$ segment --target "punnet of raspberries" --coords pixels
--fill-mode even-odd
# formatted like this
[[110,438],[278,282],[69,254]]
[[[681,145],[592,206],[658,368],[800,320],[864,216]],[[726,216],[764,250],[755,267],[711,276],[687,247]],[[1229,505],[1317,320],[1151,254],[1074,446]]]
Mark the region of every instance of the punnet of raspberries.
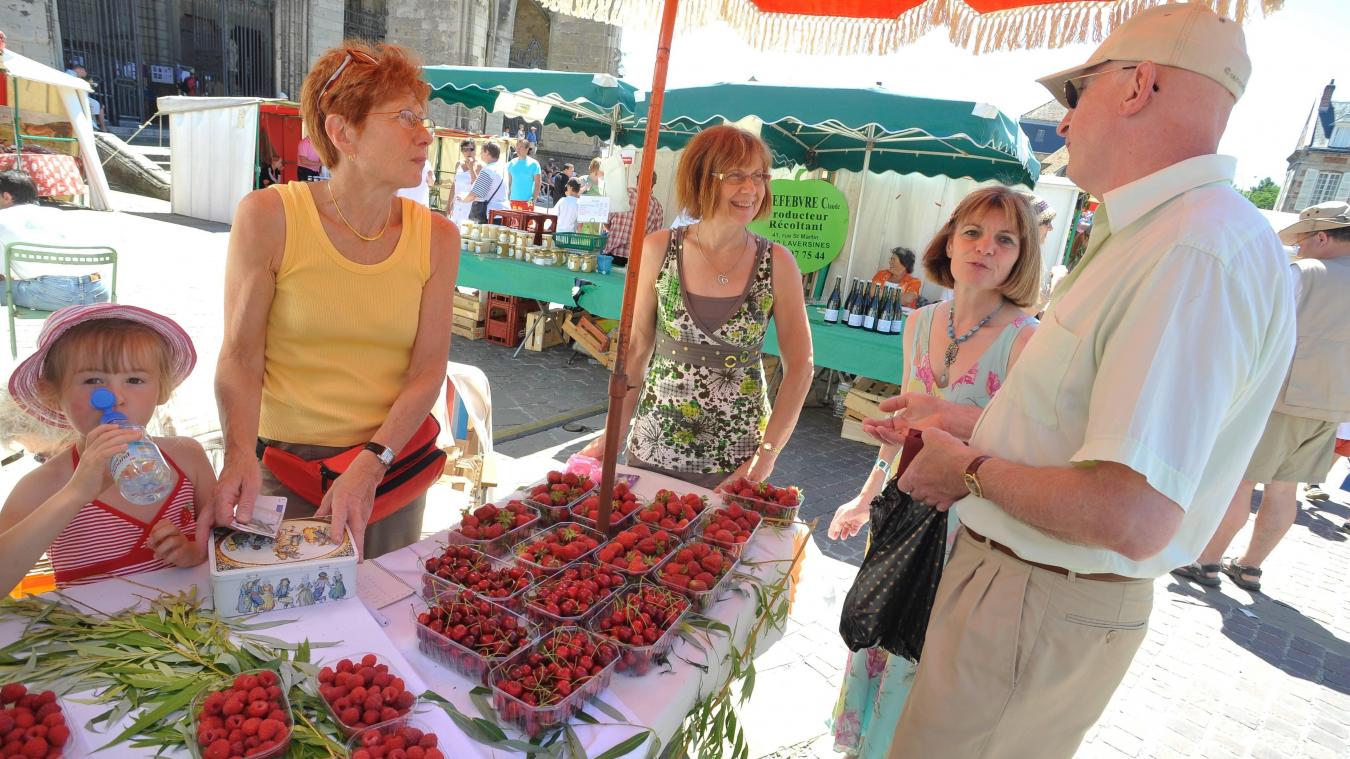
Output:
[[403,679],[397,676],[375,654],[367,654],[356,659],[343,658],[333,666],[324,666],[319,673],[319,692],[337,720],[344,733],[349,736],[357,730],[400,717],[409,712],[414,706],[416,697],[406,689]]
[[349,759],[396,759],[400,757],[407,759],[444,759],[437,735],[412,724],[407,720],[396,720],[364,729],[355,734],[349,744]]
[[672,552],[678,544],[676,538],[666,531],[661,529],[654,530],[643,522],[618,534],[598,551],[597,558],[602,562],[615,566],[621,571],[631,574],[645,574]]
[[511,500],[504,506],[500,507],[493,504],[487,504],[472,510],[465,510],[459,526],[454,531],[473,541],[492,540],[535,522],[540,517],[533,509],[521,500]]
[[[620,524],[631,514],[639,509],[641,504],[627,482],[615,482],[613,491],[610,524]],[[572,518],[589,526],[595,527],[598,523],[600,502],[599,494],[592,494],[571,507]]]
[[36,759],[47,757],[59,757],[69,750],[70,732],[54,691],[29,692],[24,684],[8,683],[0,687],[0,757],[29,757]]
[[[471,546],[463,545],[450,545],[438,554],[427,558],[424,563],[424,569],[427,574],[448,581],[479,595],[496,600],[503,600],[511,597],[533,584],[536,578],[528,569],[496,561]],[[446,586],[424,578],[424,595],[428,598],[435,598]]]
[[247,759],[279,755],[289,743],[292,724],[287,702],[276,673],[268,670],[238,674],[229,687],[209,693],[201,702],[196,717],[196,735],[203,759]]

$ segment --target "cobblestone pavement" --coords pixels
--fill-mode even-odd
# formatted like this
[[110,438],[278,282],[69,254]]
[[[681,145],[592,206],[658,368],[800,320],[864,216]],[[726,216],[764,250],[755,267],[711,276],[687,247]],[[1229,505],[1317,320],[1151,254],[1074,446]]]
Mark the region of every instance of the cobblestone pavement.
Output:
[[[1350,535],[1338,529],[1350,515],[1350,493],[1332,488],[1333,501],[1303,505],[1296,524],[1266,565],[1263,594],[1249,594],[1228,583],[1208,592],[1169,577],[1158,579],[1150,632],[1122,686],[1078,754],[1089,759],[1132,757],[1350,757],[1350,596],[1345,591],[1350,568]],[[837,544],[823,536],[834,509],[856,493],[873,459],[875,448],[838,438],[839,423],[824,408],[806,408],[790,443],[780,457],[773,480],[804,485],[808,495],[802,518],[817,521],[790,624],[782,641],[760,657],[755,697],[741,710],[753,757],[835,757],[827,721],[839,688],[846,652],[836,633],[840,604],[863,553],[863,538]],[[170,404],[168,420],[174,428],[208,439],[218,427],[210,384],[220,340],[221,287],[227,227],[170,216],[166,204],[119,195],[137,213],[72,212],[72,220],[92,219],[121,253],[120,300],[157,309],[181,321],[195,339],[200,359],[195,373]],[[581,447],[602,426],[606,387],[604,369],[563,349],[520,354],[480,341],[454,341],[454,360],[481,366],[492,380],[497,436],[515,438],[498,445],[503,486],[531,481]],[[434,529],[453,521],[458,501],[434,490],[425,528]],[[35,342],[38,322],[19,326],[21,354]],[[0,498],[13,483],[12,465],[0,473]],[[1342,461],[1329,480],[1339,484],[1348,471]],[[6,377],[13,364],[5,350],[0,365]],[[1235,542],[1235,551],[1245,545],[1245,531]]]

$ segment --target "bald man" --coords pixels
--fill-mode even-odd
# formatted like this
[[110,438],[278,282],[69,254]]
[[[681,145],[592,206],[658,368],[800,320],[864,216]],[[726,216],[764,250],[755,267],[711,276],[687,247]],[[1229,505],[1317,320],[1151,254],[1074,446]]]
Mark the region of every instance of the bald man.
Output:
[[[939,509],[954,507],[962,528],[942,577],[915,680],[890,748],[890,757],[1071,757],[1123,678],[1147,630],[1155,578],[1194,560],[1216,530],[1270,414],[1294,347],[1293,295],[1282,247],[1268,223],[1232,186],[1236,161],[1215,152],[1251,69],[1241,28],[1201,5],[1156,6],[1125,21],[1084,64],[1040,80],[1068,110],[1059,128],[1070,150],[1068,177],[1102,201],[1084,256],[1059,289],[1018,365],[985,411],[943,408],[944,427],[925,430],[923,448],[899,480],[900,489]],[[906,397],[882,405],[902,413],[888,432],[904,432]]]

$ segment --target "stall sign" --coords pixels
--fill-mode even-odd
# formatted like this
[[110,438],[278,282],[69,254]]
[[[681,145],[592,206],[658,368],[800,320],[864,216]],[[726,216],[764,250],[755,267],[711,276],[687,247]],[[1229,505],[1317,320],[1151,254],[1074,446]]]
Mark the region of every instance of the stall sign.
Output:
[[839,255],[847,234],[849,223],[849,210],[843,193],[831,183],[818,179],[800,180],[803,170],[797,173],[797,178],[772,180],[773,208],[770,218],[751,223],[749,230],[781,245],[794,254],[801,273],[806,274],[825,268]]
[[599,222],[604,223],[608,221],[610,203],[608,197],[602,196],[590,196],[584,195],[578,197],[578,222]]
[[174,84],[174,70],[172,66],[152,65],[150,67],[150,77],[152,82],[157,83]]
[[538,122],[543,123],[551,109],[550,104],[535,98],[509,92],[501,92],[498,96],[493,108],[494,112],[508,114],[513,117],[518,117],[527,122]]

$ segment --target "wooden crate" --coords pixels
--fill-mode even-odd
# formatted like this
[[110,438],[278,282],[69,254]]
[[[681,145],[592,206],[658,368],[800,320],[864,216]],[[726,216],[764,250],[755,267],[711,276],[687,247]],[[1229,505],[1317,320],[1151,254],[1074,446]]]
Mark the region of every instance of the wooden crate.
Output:
[[860,420],[866,418],[879,418],[886,415],[879,408],[880,401],[900,394],[901,390],[899,386],[866,378],[858,378],[844,400],[847,411],[853,412],[852,417]]
[[526,317],[525,338],[524,346],[526,350],[541,351],[566,342],[567,338],[562,329],[562,322],[566,312],[562,310],[556,311],[539,311],[528,313]]
[[606,339],[604,345],[594,337],[593,330],[598,329],[592,320],[594,318],[584,312],[566,312],[566,316],[561,324],[562,331],[571,338],[589,355],[597,360],[608,369],[613,370],[616,356],[617,341]]
[[841,431],[841,438],[854,441],[866,443],[873,446],[880,447],[880,442],[874,438],[867,435],[863,430],[861,421],[856,419],[851,419],[846,417],[842,422]]
[[487,310],[486,297],[485,293],[471,294],[456,292],[454,296],[453,309],[453,316],[457,318],[461,317],[467,321],[480,322],[486,320]]

